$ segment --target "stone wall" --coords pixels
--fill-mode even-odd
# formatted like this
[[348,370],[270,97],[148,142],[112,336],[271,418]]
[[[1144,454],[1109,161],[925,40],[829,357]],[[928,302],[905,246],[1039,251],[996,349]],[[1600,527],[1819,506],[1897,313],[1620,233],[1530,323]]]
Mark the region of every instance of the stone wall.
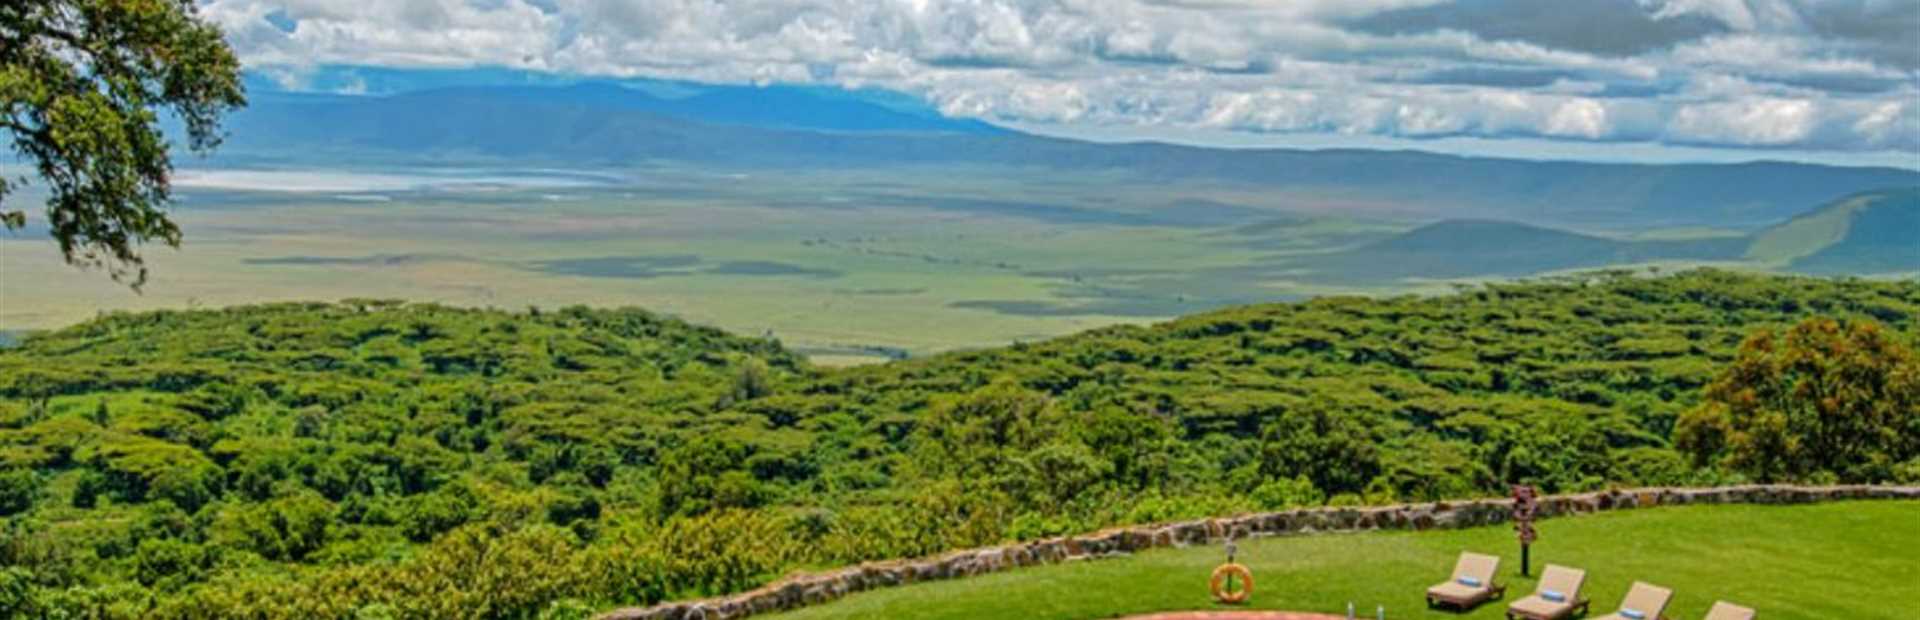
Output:
[[[1331,531],[1456,528],[1497,524],[1508,520],[1512,499],[1498,498],[1373,507],[1326,507],[1110,529],[1089,534],[953,552],[926,558],[867,563],[827,572],[794,575],[746,593],[695,601],[669,602],[645,608],[623,608],[601,615],[602,620],[729,620],[827,602],[858,592],[925,581],[959,578],[1027,566],[1109,557],[1154,548],[1216,543],[1226,538],[1292,535]],[[1884,499],[1920,500],[1920,487],[1754,485],[1711,488],[1643,488],[1543,497],[1538,502],[1537,518],[1668,505],[1737,503],[1760,504],[1788,504],[1843,500]]]

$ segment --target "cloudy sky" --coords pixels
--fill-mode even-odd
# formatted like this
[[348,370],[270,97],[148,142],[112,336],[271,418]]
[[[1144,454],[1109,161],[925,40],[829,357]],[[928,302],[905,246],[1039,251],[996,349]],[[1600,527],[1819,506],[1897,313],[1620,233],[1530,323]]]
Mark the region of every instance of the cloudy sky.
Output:
[[1331,145],[1417,141],[1569,145],[1587,149],[1670,149],[1748,153],[1792,152],[1920,160],[1920,0],[275,0],[201,0],[203,13],[224,27],[248,66],[294,83],[317,67],[346,65],[397,68],[503,67],[581,76],[674,78],[713,82],[793,82],[896,90],[919,97],[949,114],[1090,137],[1191,135],[1226,142],[1275,138]]

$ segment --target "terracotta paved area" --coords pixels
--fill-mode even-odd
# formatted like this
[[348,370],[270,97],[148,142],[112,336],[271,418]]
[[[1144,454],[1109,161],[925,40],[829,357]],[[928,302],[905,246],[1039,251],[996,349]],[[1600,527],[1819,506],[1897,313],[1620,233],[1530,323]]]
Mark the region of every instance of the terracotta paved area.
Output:
[[1299,612],[1267,611],[1191,611],[1187,612],[1173,612],[1129,617],[1122,620],[1345,620],[1340,616]]

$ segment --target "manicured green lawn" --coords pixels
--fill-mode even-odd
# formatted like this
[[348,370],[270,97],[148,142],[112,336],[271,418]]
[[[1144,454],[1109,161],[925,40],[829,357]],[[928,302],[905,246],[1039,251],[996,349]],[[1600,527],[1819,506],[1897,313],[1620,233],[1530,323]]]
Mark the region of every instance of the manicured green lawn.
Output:
[[[1546,561],[1589,570],[1585,594],[1593,599],[1593,617],[1610,613],[1636,578],[1676,590],[1667,615],[1675,620],[1699,619],[1717,598],[1757,608],[1761,620],[1799,618],[1920,619],[1920,502],[1848,502],[1797,506],[1686,506],[1543,520],[1533,554],[1535,575]],[[1384,605],[1389,618],[1501,618],[1505,602],[1494,602],[1467,614],[1426,610],[1422,594],[1427,586],[1446,579],[1459,550],[1473,550],[1502,556],[1500,579],[1511,587],[1507,602],[1531,592],[1534,581],[1519,576],[1518,548],[1509,527],[1501,526],[1458,531],[1365,533],[1258,539],[1240,544],[1240,559],[1256,573],[1252,608],[1342,612],[1351,600],[1371,619],[1376,605]],[[1225,608],[1209,602],[1206,585],[1211,569],[1225,558],[1220,546],[1149,551],[1129,558],[1031,568],[979,577],[875,591],[777,617],[787,620],[814,618],[1100,618],[1154,611]]]

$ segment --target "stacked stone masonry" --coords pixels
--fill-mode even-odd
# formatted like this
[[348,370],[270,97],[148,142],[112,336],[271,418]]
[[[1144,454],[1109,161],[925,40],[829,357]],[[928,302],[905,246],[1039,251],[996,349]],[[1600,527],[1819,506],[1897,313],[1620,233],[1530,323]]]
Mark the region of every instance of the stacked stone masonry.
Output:
[[[1116,556],[1154,548],[1209,544],[1232,538],[1295,535],[1334,531],[1457,528],[1496,524],[1509,520],[1512,499],[1500,498],[1370,507],[1323,507],[1104,530],[1089,534],[953,552],[926,558],[866,563],[833,571],[794,575],[751,591],[712,599],[663,603],[652,607],[619,609],[600,616],[604,620],[730,620],[828,602],[858,592],[925,581],[959,578],[1029,566]],[[1669,505],[1698,504],[1791,504],[1849,500],[1888,499],[1920,500],[1920,486],[1824,486],[1752,485],[1710,488],[1640,488],[1545,497],[1538,500],[1537,518]]]

